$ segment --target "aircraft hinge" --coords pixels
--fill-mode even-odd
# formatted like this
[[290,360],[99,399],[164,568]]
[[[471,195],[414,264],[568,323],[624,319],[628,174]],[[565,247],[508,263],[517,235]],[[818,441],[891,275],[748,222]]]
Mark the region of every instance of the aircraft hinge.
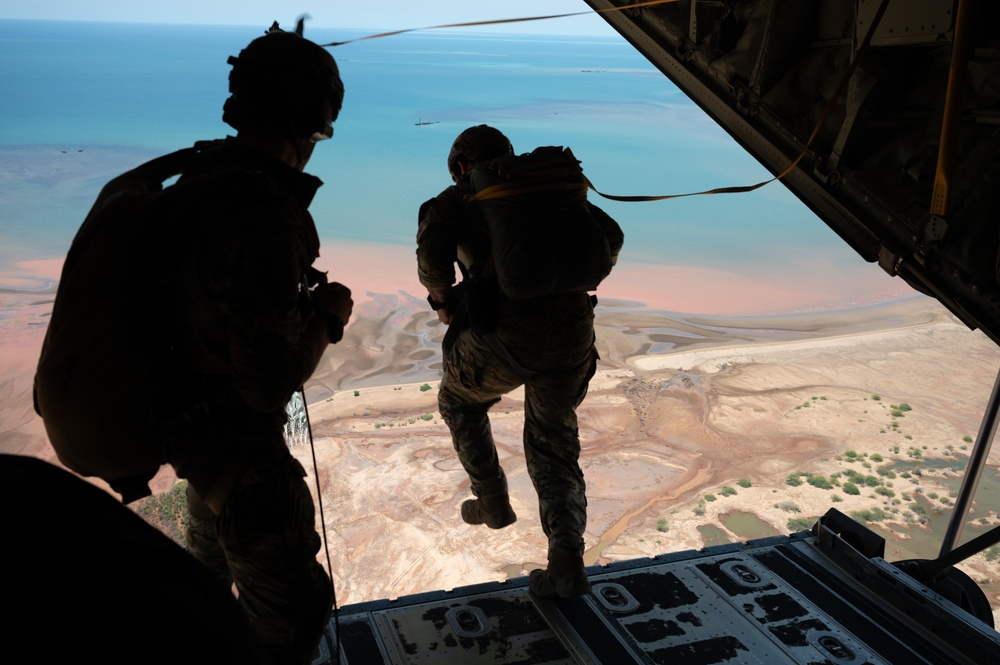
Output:
[[902,260],[900,256],[890,251],[885,246],[881,246],[879,251],[878,264],[887,274],[894,277],[898,275],[898,268],[902,265]]
[[746,81],[738,76],[732,76],[728,82],[728,86],[733,97],[733,101],[735,109],[748,118],[754,118],[758,116],[760,111],[760,103],[759,96],[751,89]]

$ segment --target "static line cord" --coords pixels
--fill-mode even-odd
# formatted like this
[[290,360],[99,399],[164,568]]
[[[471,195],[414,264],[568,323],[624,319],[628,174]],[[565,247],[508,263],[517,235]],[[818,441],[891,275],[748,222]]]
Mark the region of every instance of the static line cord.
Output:
[[415,31],[502,24],[556,19],[569,17],[629,10],[650,6],[674,3],[679,0],[645,0],[629,5],[598,10],[590,9],[585,11],[550,15],[478,21],[430,26],[419,28],[410,28],[374,34],[350,40],[323,44],[324,47],[336,47],[360,41],[397,35]]
[[328,543],[321,489],[319,481],[318,465],[316,455],[307,403],[305,397],[304,390],[301,389],[303,408],[305,416],[312,460],[317,493],[317,500],[320,516],[322,539],[326,558],[333,604],[332,609],[334,622],[336,641],[335,647],[336,655],[334,662],[340,664],[340,641],[339,610],[337,603],[332,566]]

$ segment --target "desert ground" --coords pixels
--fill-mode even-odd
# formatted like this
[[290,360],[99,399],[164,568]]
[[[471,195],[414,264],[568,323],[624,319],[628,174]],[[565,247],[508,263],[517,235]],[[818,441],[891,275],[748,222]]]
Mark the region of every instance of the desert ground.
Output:
[[[977,432],[1000,362],[1000,349],[982,333],[970,330],[934,300],[914,295],[875,306],[769,316],[680,316],[622,300],[604,299],[597,309],[597,343],[602,361],[579,413],[583,468],[588,484],[587,563],[597,564],[800,530],[832,507],[849,514],[880,509],[871,522],[887,540],[886,559],[935,558],[954,486]],[[421,299],[403,293],[367,293],[358,302],[344,341],[330,349],[305,391],[315,444],[294,446],[319,494],[339,605],[520,576],[545,563],[545,542],[537,516],[537,500],[524,466],[521,442],[522,392],[512,393],[492,410],[494,432],[510,484],[517,523],[500,531],[464,525],[457,510],[470,488],[436,407],[443,328]],[[51,291],[0,291],[0,452],[29,455],[56,462],[30,400],[31,379],[53,297]],[[1000,567],[981,553],[962,565],[1000,608]],[[967,532],[1000,522],[995,505],[975,504]],[[886,474],[881,466],[932,461],[953,462],[948,468]],[[853,474],[876,477],[878,486],[861,484],[857,495],[845,491]],[[156,492],[169,491],[176,479],[165,469],[154,482]],[[828,479],[831,485],[810,484],[807,474]],[[989,465],[1000,467],[1000,451],[993,451]]]

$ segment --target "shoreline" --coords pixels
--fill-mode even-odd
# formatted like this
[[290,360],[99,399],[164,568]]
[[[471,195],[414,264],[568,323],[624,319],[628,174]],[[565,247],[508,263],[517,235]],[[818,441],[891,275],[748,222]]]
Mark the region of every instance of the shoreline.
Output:
[[[920,296],[900,278],[891,278],[874,266],[860,262],[838,268],[830,267],[812,274],[760,274],[748,275],[721,269],[632,262],[626,258],[622,259],[598,290],[600,305],[615,307],[616,303],[671,317],[768,317],[841,311],[870,307]],[[357,301],[388,295],[401,295],[422,301],[426,291],[416,278],[414,246],[324,238],[316,268],[328,273],[329,281],[338,281],[350,287]],[[25,292],[43,293],[57,288],[64,257],[51,257],[0,264],[0,292]]]

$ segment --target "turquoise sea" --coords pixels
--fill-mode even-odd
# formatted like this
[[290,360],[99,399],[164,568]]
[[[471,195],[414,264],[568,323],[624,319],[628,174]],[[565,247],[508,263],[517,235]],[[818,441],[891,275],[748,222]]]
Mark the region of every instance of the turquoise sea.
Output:
[[[485,122],[503,129],[522,153],[542,144],[571,146],[597,189],[614,194],[670,194],[760,182],[770,175],[627,43],[620,38],[487,34],[434,29],[332,47],[346,85],[346,100],[333,140],[320,145],[307,169],[326,181],[312,208],[325,243],[341,239],[412,247],[418,205],[450,183],[444,162],[452,140],[464,127]],[[220,137],[231,131],[220,121],[229,68],[225,61],[263,31],[245,27],[196,26],[0,20],[0,269],[9,270],[18,261],[62,257],[97,191],[108,178],[149,158],[202,139]],[[760,276],[792,282],[805,271],[862,272],[879,280],[887,277],[866,264],[778,182],[751,193],[644,203],[622,203],[591,197],[619,221],[628,235],[622,263],[726,269],[752,280]],[[373,33],[307,28],[306,35],[318,42],[343,41]]]

